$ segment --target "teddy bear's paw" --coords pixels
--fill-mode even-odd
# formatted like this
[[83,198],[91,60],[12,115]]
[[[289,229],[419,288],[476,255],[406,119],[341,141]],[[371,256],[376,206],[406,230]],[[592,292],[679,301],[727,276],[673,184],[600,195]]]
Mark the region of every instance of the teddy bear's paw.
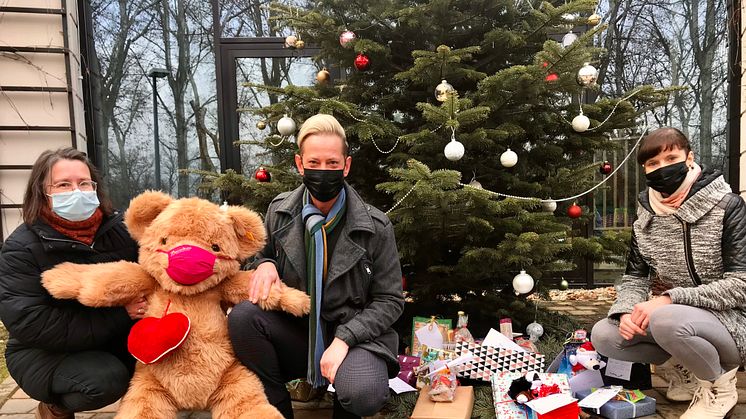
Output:
[[296,289],[288,287],[284,292],[281,303],[283,310],[298,317],[307,315],[310,311],[311,301],[310,303],[310,298],[306,293]]
[[53,268],[46,271],[42,274],[42,284],[53,297],[60,299],[74,299],[78,297],[81,287],[79,279],[81,272],[81,265],[74,264],[69,262],[60,264]]

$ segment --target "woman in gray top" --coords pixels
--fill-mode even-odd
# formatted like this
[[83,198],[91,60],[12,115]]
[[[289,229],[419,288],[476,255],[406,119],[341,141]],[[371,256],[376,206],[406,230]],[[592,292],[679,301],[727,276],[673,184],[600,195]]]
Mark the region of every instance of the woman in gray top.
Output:
[[[746,204],[740,196],[733,193],[720,172],[698,166],[685,134],[674,128],[661,128],[649,134],[640,145],[637,159],[644,169],[648,187],[641,192],[626,271],[616,287],[618,296],[606,319],[599,321],[592,330],[592,342],[599,352],[612,358],[633,362],[661,364],[670,359],[676,359],[680,379],[666,395],[675,400],[692,400],[688,410],[681,417],[685,419],[724,418],[737,403],[736,371],[746,358]],[[687,392],[686,375],[690,370],[694,376]]]

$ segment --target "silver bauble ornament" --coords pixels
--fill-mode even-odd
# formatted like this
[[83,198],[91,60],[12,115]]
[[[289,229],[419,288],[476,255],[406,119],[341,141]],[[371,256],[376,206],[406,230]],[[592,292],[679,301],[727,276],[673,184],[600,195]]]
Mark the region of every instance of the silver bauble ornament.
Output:
[[534,287],[534,281],[531,275],[527,274],[525,270],[521,270],[520,273],[513,278],[512,285],[514,289],[515,294],[518,295],[529,293]]
[[454,139],[452,139],[446,146],[444,149],[444,153],[447,159],[452,161],[456,161],[461,159],[465,153],[465,149],[462,143]]
[[505,167],[508,168],[515,166],[517,164],[518,158],[517,154],[509,148],[505,152],[501,154],[500,159],[501,164]]
[[449,84],[444,78],[440,84],[436,86],[435,91],[435,95],[436,99],[440,102],[444,102],[448,100],[449,96],[455,92],[455,90],[451,84]]
[[562,290],[566,290],[569,288],[569,284],[567,280],[563,278],[562,279],[559,285],[559,289]]
[[557,202],[553,200],[549,199],[550,200],[542,200],[542,206],[544,211],[553,213],[557,208]]
[[533,322],[526,326],[526,332],[529,336],[529,341],[536,342],[544,333],[544,329],[542,325],[536,322]]
[[473,188],[478,189],[483,189],[482,184],[478,181],[476,179],[472,179],[468,185]]
[[277,122],[277,128],[279,133],[284,136],[289,136],[294,134],[296,130],[296,124],[294,120],[286,115]]
[[581,133],[585,132],[589,129],[590,125],[590,121],[588,117],[583,114],[579,114],[572,121],[572,127],[576,132]]
[[593,66],[586,62],[582,68],[578,71],[577,78],[577,83],[584,87],[594,86],[597,82],[599,73],[597,69]]

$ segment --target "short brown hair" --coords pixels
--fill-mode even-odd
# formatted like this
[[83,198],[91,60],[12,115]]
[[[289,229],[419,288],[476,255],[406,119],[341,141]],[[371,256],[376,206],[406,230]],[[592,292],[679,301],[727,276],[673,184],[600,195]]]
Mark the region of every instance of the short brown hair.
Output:
[[347,157],[348,149],[348,145],[345,132],[342,126],[334,116],[326,114],[317,114],[307,119],[300,128],[297,138],[297,144],[300,152],[302,155],[302,146],[308,136],[316,134],[327,133],[336,135],[341,138],[343,145],[343,155]]
[[692,150],[688,139],[679,129],[671,127],[663,127],[653,131],[644,138],[638,149],[637,160],[640,165],[644,165],[646,161],[662,152],[678,148],[683,150],[688,154]]
[[99,173],[94,165],[90,162],[85,153],[73,148],[61,148],[55,151],[51,150],[44,151],[38,158],[32,167],[30,176],[24,196],[23,209],[23,219],[26,224],[31,225],[38,219],[43,208],[48,207],[48,198],[46,192],[46,184],[50,176],[52,167],[60,160],[77,160],[83,162],[89,169],[91,176],[91,180],[97,183],[97,195],[100,203],[99,207],[106,216],[110,215],[113,211],[111,202],[104,190]]

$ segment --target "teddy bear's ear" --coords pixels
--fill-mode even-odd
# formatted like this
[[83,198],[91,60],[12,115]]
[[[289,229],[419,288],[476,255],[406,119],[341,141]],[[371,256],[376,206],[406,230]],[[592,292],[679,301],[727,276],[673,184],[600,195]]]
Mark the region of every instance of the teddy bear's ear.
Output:
[[239,259],[243,260],[255,254],[264,247],[266,239],[266,231],[262,220],[260,216],[254,212],[246,208],[237,206],[228,206],[226,212],[231,221],[238,240],[239,248]]
[[125,223],[132,237],[137,241],[139,241],[145,230],[152,222],[173,200],[169,195],[158,191],[146,191],[131,200],[130,205],[125,214]]

